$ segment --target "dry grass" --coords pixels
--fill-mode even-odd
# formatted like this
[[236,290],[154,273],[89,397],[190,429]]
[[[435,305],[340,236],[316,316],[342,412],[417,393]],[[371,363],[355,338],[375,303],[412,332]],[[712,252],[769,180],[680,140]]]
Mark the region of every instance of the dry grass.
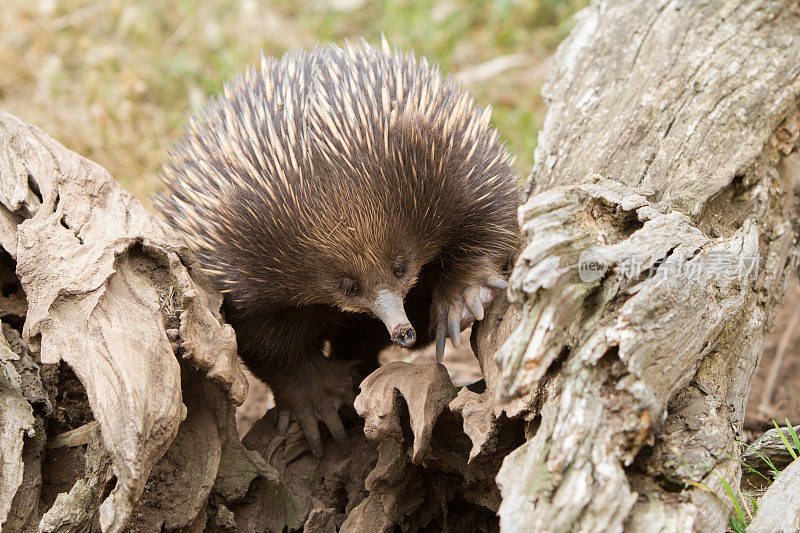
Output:
[[118,0],[0,0],[0,108],[39,126],[72,149],[102,164],[141,200],[158,188],[158,164],[182,129],[186,111],[195,111],[229,78],[263,53],[274,55],[296,47],[311,47],[317,42],[364,38],[375,42],[383,31],[392,43],[439,61],[448,72],[458,73],[482,103],[495,105],[495,121],[518,158],[518,166],[524,173],[530,165],[537,132],[545,111],[539,95],[544,70],[542,62],[568,30],[571,16],[586,0],[502,0],[420,1],[306,0],[291,2],[245,0],[221,1],[134,2]]

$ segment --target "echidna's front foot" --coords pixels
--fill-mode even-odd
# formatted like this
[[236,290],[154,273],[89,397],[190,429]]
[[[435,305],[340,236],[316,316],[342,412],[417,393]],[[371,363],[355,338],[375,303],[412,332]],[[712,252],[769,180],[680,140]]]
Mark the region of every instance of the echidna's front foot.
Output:
[[437,302],[434,298],[434,314],[436,322],[436,353],[437,361],[442,362],[446,340],[449,336],[454,347],[458,347],[460,343],[460,332],[474,322],[482,320],[484,316],[484,308],[494,299],[494,291],[498,289],[504,289],[508,286],[506,280],[497,275],[491,275],[482,283],[467,286],[458,296],[447,301]]
[[285,435],[293,418],[298,423],[305,435],[312,453],[319,457],[324,452],[319,429],[319,422],[324,423],[336,443],[345,447],[347,443],[346,431],[337,412],[344,403],[352,404],[354,396],[349,366],[343,364],[333,363],[325,363],[323,370],[307,376],[297,376],[288,388],[277,387],[273,388],[278,412],[278,432]]

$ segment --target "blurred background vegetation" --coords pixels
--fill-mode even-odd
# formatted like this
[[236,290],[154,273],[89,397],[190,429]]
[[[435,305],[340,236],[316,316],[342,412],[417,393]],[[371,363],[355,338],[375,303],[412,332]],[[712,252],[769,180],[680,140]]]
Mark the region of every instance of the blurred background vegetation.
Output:
[[258,60],[261,50],[268,55],[279,55],[288,49],[313,47],[319,41],[340,42],[363,38],[376,43],[383,31],[390,43],[429,57],[463,82],[481,103],[495,106],[494,121],[516,155],[518,170],[527,175],[545,108],[539,93],[549,56],[571,27],[572,16],[587,0],[389,0],[370,2],[363,0],[302,0],[294,1],[222,0],[203,1],[57,0],[0,0],[0,108],[40,127],[73,150],[101,164],[139,198],[149,205],[148,195],[159,188],[158,166],[184,125],[186,112],[196,112],[224,81]]

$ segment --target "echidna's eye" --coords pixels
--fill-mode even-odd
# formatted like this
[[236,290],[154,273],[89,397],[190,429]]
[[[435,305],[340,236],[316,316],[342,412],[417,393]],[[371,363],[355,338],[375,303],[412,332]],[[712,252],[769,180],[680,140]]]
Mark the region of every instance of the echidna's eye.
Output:
[[394,274],[397,278],[401,278],[406,272],[406,267],[405,263],[401,260],[399,260],[395,262],[394,267]]
[[347,277],[342,279],[340,284],[342,292],[347,296],[350,297],[356,296],[359,292],[359,288],[357,282],[350,278]]

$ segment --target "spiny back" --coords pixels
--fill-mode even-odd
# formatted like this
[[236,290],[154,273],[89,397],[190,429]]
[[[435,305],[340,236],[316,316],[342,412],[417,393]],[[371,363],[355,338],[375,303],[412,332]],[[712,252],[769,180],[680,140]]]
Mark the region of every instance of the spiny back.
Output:
[[[509,156],[489,122],[491,108],[481,109],[466,92],[423,59],[391,50],[384,40],[382,49],[366,45],[339,47],[328,45],[306,52],[289,53],[277,60],[262,57],[260,69],[249,69],[224,88],[224,93],[209,103],[199,117],[193,118],[162,171],[169,192],[155,201],[172,225],[181,230],[199,254],[205,270],[230,290],[247,277],[267,281],[270,273],[302,277],[302,267],[286,265],[325,246],[327,253],[345,253],[357,234],[362,254],[376,253],[400,232],[441,247],[448,243],[490,254],[513,247],[515,240],[516,179],[509,165]],[[494,235],[485,233],[494,225]]]

